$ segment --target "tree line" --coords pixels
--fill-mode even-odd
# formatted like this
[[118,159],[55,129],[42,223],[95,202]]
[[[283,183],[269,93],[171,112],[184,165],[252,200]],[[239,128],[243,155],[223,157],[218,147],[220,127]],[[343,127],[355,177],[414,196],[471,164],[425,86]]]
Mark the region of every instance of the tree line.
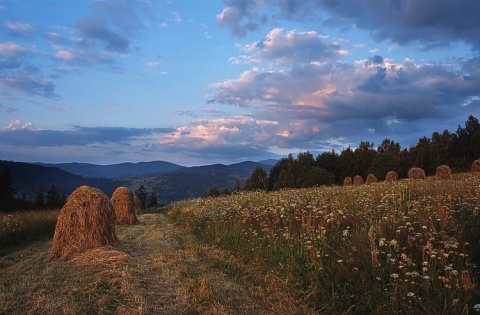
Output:
[[299,153],[296,158],[291,154],[277,162],[270,170],[269,175],[262,167],[257,167],[246,181],[243,190],[277,190],[287,188],[301,188],[325,185],[341,185],[346,177],[354,177],[358,175],[365,179],[368,174],[374,174],[378,180],[384,180],[388,171],[394,171],[398,174],[398,178],[407,178],[409,168],[418,167],[423,169],[427,175],[434,175],[438,166],[443,165],[448,165],[454,173],[470,171],[473,161],[480,157],[480,125],[477,118],[470,115],[465,123],[464,127],[458,126],[456,133],[445,130],[441,133],[435,131],[430,138],[425,136],[419,139],[417,144],[408,148],[401,148],[400,144],[390,139],[385,139],[376,148],[372,142],[361,141],[356,149],[349,147],[338,153],[333,150],[322,153],[315,157],[309,152]]

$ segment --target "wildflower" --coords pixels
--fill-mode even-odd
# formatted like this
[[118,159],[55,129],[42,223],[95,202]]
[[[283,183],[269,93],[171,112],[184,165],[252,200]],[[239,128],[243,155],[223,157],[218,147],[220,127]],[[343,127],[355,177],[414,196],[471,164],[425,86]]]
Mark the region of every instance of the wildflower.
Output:
[[407,297],[413,297],[416,295],[412,292],[408,292],[407,295]]
[[399,277],[399,275],[395,273],[393,273],[392,275],[391,273],[391,278],[396,279],[400,278]]

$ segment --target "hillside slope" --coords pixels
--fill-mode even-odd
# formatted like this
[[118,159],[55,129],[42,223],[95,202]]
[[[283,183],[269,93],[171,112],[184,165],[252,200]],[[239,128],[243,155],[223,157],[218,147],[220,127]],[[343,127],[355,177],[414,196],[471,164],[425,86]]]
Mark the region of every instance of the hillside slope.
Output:
[[292,297],[286,284],[272,277],[256,273],[252,265],[246,265],[242,261],[223,251],[198,243],[190,233],[173,225],[164,214],[145,214],[138,217],[141,224],[117,227],[117,234],[121,242],[120,250],[110,248],[99,250],[76,257],[75,262],[48,261],[52,240],[37,242],[14,250],[0,258],[0,305],[0,314],[239,314],[314,314]]

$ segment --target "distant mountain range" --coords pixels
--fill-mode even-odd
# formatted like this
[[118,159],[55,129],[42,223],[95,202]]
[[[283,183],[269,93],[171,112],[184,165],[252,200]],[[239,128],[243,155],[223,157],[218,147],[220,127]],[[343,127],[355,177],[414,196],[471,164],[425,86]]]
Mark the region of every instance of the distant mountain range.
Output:
[[100,165],[84,163],[68,163],[50,164],[4,161],[0,160],[0,174],[7,165],[10,167],[17,192],[16,196],[21,197],[24,193],[27,199],[33,200],[37,189],[42,184],[46,192],[53,184],[59,193],[64,192],[67,196],[81,185],[87,185],[101,189],[109,197],[117,187],[126,186],[135,192],[143,184],[148,194],[155,192],[159,202],[165,204],[182,199],[199,197],[205,194],[210,188],[214,186],[221,190],[225,188],[231,190],[237,180],[243,185],[250,174],[258,165],[268,171],[278,160],[267,160],[256,162],[247,161],[229,165],[217,164],[191,167],[187,167],[164,161],[158,161],[134,163],[125,163],[109,165]]
[[56,167],[76,175],[95,178],[126,178],[141,177],[147,175],[156,175],[180,169],[185,167],[173,163],[162,161],[153,161],[151,162],[129,163],[124,163],[108,165],[100,165],[84,163],[70,163],[46,164],[38,163],[38,165]]

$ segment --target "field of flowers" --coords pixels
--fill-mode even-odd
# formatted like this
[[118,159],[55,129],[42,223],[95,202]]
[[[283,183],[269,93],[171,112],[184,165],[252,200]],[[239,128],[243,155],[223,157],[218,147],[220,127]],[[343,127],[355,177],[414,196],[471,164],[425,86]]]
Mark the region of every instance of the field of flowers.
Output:
[[241,193],[226,197],[188,200],[172,204],[169,212],[181,224],[188,225],[202,240],[229,250],[248,259],[261,263],[265,273],[280,278],[292,288],[304,302],[321,313],[336,314],[464,314],[480,312],[479,274],[477,266],[480,260],[480,178],[468,173],[450,180],[436,180],[432,178],[418,181],[404,180],[392,183],[377,183],[369,185],[342,187],[323,187],[310,189]]
[[54,232],[57,219],[60,209],[55,210],[35,211],[26,211],[10,213],[0,213],[0,255],[4,247],[15,245],[32,241],[45,237],[53,237]]

